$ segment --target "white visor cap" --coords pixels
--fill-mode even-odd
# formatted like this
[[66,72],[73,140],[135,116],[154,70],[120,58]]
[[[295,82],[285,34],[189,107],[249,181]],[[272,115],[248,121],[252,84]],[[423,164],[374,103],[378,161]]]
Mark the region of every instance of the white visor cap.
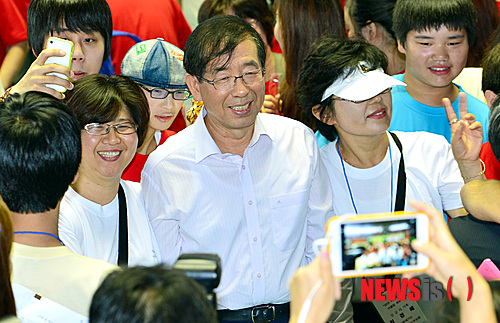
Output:
[[362,101],[367,100],[379,94],[389,88],[399,85],[406,86],[406,84],[388,75],[380,68],[373,70],[369,70],[368,64],[361,62],[356,70],[352,74],[345,78],[339,78],[331,85],[326,89],[322,97],[321,101],[323,101],[332,95],[351,101]]

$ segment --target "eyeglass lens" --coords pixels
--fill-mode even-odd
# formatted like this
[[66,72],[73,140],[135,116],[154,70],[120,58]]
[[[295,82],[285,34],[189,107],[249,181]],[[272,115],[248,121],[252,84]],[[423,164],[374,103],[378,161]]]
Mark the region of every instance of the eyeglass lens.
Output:
[[117,133],[126,135],[136,133],[137,129],[136,125],[130,122],[123,122],[125,123],[115,124],[116,125],[100,124],[95,123],[93,124],[86,124],[85,129],[90,135],[107,135],[113,127]]
[[166,98],[169,94],[172,94],[174,100],[184,100],[188,97],[188,92],[184,90],[169,91],[169,90],[159,88],[155,88],[150,91],[151,97],[157,99],[162,99]]
[[265,71],[261,69],[257,69],[243,74],[239,76],[228,76],[215,79],[211,82],[217,90],[229,90],[235,86],[237,78],[241,78],[243,82],[247,85],[252,85],[261,81],[262,81]]

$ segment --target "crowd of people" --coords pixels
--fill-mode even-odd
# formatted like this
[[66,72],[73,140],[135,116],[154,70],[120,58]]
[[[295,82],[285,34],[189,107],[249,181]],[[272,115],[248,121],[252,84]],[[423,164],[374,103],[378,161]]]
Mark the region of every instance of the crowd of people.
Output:
[[[335,280],[328,250],[315,257],[313,242],[324,237],[328,219],[337,215],[420,210],[431,218],[430,241],[387,241],[365,247],[353,264],[356,269],[410,264],[417,251],[432,259],[426,273],[451,290],[458,302],[460,321],[498,322],[499,284],[490,284],[475,270],[486,257],[500,266],[500,216],[494,195],[500,189],[500,115],[500,28],[496,1],[445,0],[205,0],[199,3],[198,25],[190,29],[177,0],[120,1],[116,0],[2,0],[0,15],[11,14],[0,34],[0,95],[0,229],[0,319],[31,321],[35,316],[46,321],[139,322],[377,322],[381,320],[372,304],[359,301],[359,278]],[[173,266],[182,254],[217,254],[222,265],[213,300],[193,278]],[[48,58],[65,56],[62,50],[45,48],[49,37],[60,37],[74,43],[70,67],[46,63]],[[424,315],[437,322],[452,321],[449,308],[441,312],[430,310]],[[24,59],[29,47],[34,56],[32,62]],[[472,297],[468,294],[467,278],[474,286]],[[477,98],[468,91],[484,93]]]

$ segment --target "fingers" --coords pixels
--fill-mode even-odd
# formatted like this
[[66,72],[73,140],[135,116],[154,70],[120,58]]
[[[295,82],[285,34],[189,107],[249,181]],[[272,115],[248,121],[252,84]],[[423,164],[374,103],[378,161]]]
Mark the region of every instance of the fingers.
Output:
[[461,142],[462,137],[466,128],[466,125],[464,121],[459,121],[457,122],[457,126],[455,126],[454,132],[452,138],[452,146],[454,142],[456,143]]
[[61,57],[65,56],[65,52],[61,50],[57,49],[45,49],[40,52],[40,53],[33,63],[33,64],[41,66],[45,64],[46,60],[50,57],[55,56]]
[[265,99],[262,107],[261,112],[265,113],[269,113],[276,114],[278,110],[278,99],[271,95],[265,95]]
[[445,253],[435,245],[432,243],[423,243],[416,239],[411,242],[411,244],[412,248],[416,251],[425,255],[431,259],[431,261],[439,261],[440,259],[442,262],[445,256]]
[[452,105],[451,101],[447,98],[443,98],[442,101],[444,107],[449,121],[451,125],[452,123],[455,119],[458,119]]
[[467,97],[466,93],[461,92],[463,93],[459,93],[460,105],[460,118],[458,118],[453,108],[451,101],[447,98],[443,98],[442,101],[444,107],[449,121],[451,125],[452,124],[456,122],[456,120],[466,120],[471,121],[469,124],[473,123],[475,120],[475,117],[471,114],[470,114],[474,119],[472,120],[470,116],[467,117],[468,114]]
[[474,114],[470,113],[466,113],[462,118],[461,116],[461,120],[467,121],[469,123],[467,124],[471,124],[477,121],[476,120],[476,119]]
[[480,122],[476,121],[470,125],[469,128],[470,130],[475,131],[480,131],[482,136],[482,124]]
[[321,251],[320,256],[320,275],[323,280],[325,282],[333,279],[331,262],[328,250],[326,249],[325,249]]
[[72,79],[74,77],[74,73],[72,72],[70,68],[57,64],[53,63],[51,64],[47,64],[42,66],[37,69],[38,74],[42,75],[46,75],[50,73],[57,73],[62,74],[67,77]]
[[[30,91],[37,91],[46,93],[52,95],[57,98],[60,99],[64,98],[64,95],[52,88],[47,87],[47,84],[53,84],[58,85],[70,90],[73,89],[72,78],[74,77],[74,73],[67,67],[56,64],[43,64],[52,52],[59,56],[61,51],[52,49],[43,51],[31,66],[25,74],[12,90],[12,93],[24,93]],[[53,74],[54,73],[58,73],[61,77]]]
[[468,114],[467,97],[466,93],[462,92],[460,94],[459,92],[460,102],[460,119],[463,120],[464,120],[466,115]]
[[[443,242],[447,243],[451,240],[454,241],[448,228],[443,215],[434,208],[430,206],[425,203],[416,201],[410,201],[409,203],[411,207],[418,211],[425,213],[429,215],[430,221],[432,228],[433,233],[431,237],[431,240],[439,245]],[[446,239],[446,241],[443,240]]]
[[65,97],[66,96],[62,93],[52,88],[45,86],[40,86],[35,88],[32,90],[39,92],[43,92],[51,95],[58,99],[64,99]]

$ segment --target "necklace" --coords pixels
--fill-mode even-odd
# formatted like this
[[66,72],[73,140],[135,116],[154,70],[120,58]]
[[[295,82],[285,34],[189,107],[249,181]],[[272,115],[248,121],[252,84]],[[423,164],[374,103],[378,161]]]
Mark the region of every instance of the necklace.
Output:
[[33,231],[15,231],[14,234],[32,234],[45,235],[50,236],[56,239],[64,246],[66,246],[65,245],[61,239],[57,236],[53,234],[45,232]]
[[[343,173],[348,190],[353,208],[356,214],[358,214],[358,212],[353,196],[349,181],[346,172],[344,162],[344,160],[340,152],[339,140],[338,138],[336,146],[339,157],[341,162]],[[393,207],[394,207],[393,200],[393,165],[391,148],[390,141],[388,147],[390,160],[391,170],[391,192],[390,207],[391,213],[394,212]]]

